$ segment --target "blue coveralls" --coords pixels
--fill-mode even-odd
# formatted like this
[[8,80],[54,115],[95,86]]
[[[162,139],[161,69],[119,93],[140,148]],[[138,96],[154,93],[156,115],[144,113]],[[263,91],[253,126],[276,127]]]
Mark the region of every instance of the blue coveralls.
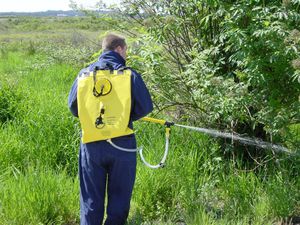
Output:
[[[81,225],[97,225],[102,224],[104,213],[104,205],[106,190],[107,186],[108,201],[107,206],[107,218],[104,225],[120,225],[125,224],[129,212],[131,196],[135,180],[136,168],[136,153],[124,152],[114,148],[107,141],[97,141],[80,145],[79,162],[80,192],[80,213]],[[132,122],[143,117],[153,110],[153,107],[150,95],[141,77],[136,71],[132,70],[131,83],[131,91],[132,101],[129,127],[133,128]],[[125,60],[117,53],[113,51],[106,51],[99,57],[98,61],[80,71],[80,74],[87,71],[92,71],[96,67],[103,69],[118,69],[125,66]],[[68,101],[69,107],[73,115],[78,117],[77,98],[77,78],[70,91]],[[125,136],[112,139],[113,142],[119,146],[126,148],[136,148],[136,140],[134,134]]]

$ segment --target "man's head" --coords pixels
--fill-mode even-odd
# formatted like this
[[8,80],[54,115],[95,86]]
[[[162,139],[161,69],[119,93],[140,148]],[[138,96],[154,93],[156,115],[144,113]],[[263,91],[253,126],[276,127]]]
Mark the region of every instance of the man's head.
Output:
[[115,34],[108,34],[103,40],[102,45],[102,49],[105,51],[109,50],[114,51],[118,53],[125,59],[126,59],[126,54],[127,46],[125,40],[125,38],[117,35]]

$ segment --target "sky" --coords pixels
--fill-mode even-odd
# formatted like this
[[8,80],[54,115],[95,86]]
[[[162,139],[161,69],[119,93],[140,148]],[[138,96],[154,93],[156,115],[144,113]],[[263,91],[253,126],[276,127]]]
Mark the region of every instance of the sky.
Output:
[[[57,10],[70,10],[69,5],[70,1],[68,0],[0,0],[0,12],[34,12],[38,11]],[[87,8],[95,5],[98,1],[96,0],[75,0],[75,2]],[[104,0],[102,1],[108,5],[118,3],[121,1],[119,0]]]

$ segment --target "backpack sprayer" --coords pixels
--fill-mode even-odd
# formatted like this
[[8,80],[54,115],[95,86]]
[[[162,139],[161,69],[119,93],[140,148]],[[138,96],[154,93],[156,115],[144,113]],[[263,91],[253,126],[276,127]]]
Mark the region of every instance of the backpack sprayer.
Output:
[[175,126],[192,130],[199,132],[208,134],[215,137],[229,138],[240,142],[247,145],[251,145],[266,149],[270,148],[278,152],[283,152],[290,153],[290,151],[285,147],[262,141],[257,139],[219,131],[211,129],[182,125],[164,120],[147,117],[142,118],[141,120],[159,124],[165,126],[165,149],[163,157],[159,164],[153,166],[145,160],[142,147],[131,149],[120,147],[113,143],[111,139],[117,137],[129,135],[135,132],[127,126],[130,118],[131,94],[131,70],[126,67],[123,67],[117,70],[103,70],[96,67],[93,71],[82,73],[78,78],[78,89],[77,91],[78,109],[82,130],[82,143],[87,143],[101,140],[105,140],[117,149],[128,152],[139,152],[141,159],[146,166],[154,169],[164,167],[169,149],[170,132],[171,126]]

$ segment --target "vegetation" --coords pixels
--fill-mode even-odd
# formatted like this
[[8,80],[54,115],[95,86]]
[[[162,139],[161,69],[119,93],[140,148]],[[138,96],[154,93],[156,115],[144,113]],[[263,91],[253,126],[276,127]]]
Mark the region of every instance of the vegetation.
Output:
[[[187,115],[190,121],[197,121],[204,125],[221,129],[227,129],[232,132],[243,133],[270,141],[283,142],[289,139],[291,125],[298,124],[300,119],[299,106],[300,79],[298,62],[300,58],[300,32],[296,28],[300,26],[300,12],[299,1],[233,1],[184,1],[155,1],[127,0],[122,14],[129,17],[146,30],[139,54],[141,58],[141,65],[146,65],[144,72],[152,78],[147,81],[156,88],[155,95],[160,109],[169,104],[176,113]],[[158,43],[160,47],[148,48],[148,41]],[[289,146],[295,149],[299,148],[299,143],[294,143]]]
[[[129,41],[128,65],[140,71],[151,92],[156,108],[154,115],[193,125],[205,126],[255,136],[268,141],[281,142],[292,151],[293,155],[274,153],[211,138],[203,134],[173,127],[169,157],[165,169],[150,170],[139,161],[136,182],[128,224],[258,224],[278,224],[295,220],[300,213],[299,145],[300,141],[299,114],[299,57],[299,5],[296,1],[272,2],[249,1],[186,1],[183,6],[181,1],[130,1],[122,8],[121,20],[115,15],[111,18],[106,14],[104,18],[93,15],[81,18],[0,18],[0,213],[0,224],[79,224],[79,190],[77,167],[80,125],[67,108],[68,92],[79,70],[98,56],[100,39],[112,26],[117,30],[122,30]],[[164,145],[164,130],[161,126],[136,121],[135,126],[139,145],[144,145],[146,159],[153,163],[158,162],[162,156]]]

